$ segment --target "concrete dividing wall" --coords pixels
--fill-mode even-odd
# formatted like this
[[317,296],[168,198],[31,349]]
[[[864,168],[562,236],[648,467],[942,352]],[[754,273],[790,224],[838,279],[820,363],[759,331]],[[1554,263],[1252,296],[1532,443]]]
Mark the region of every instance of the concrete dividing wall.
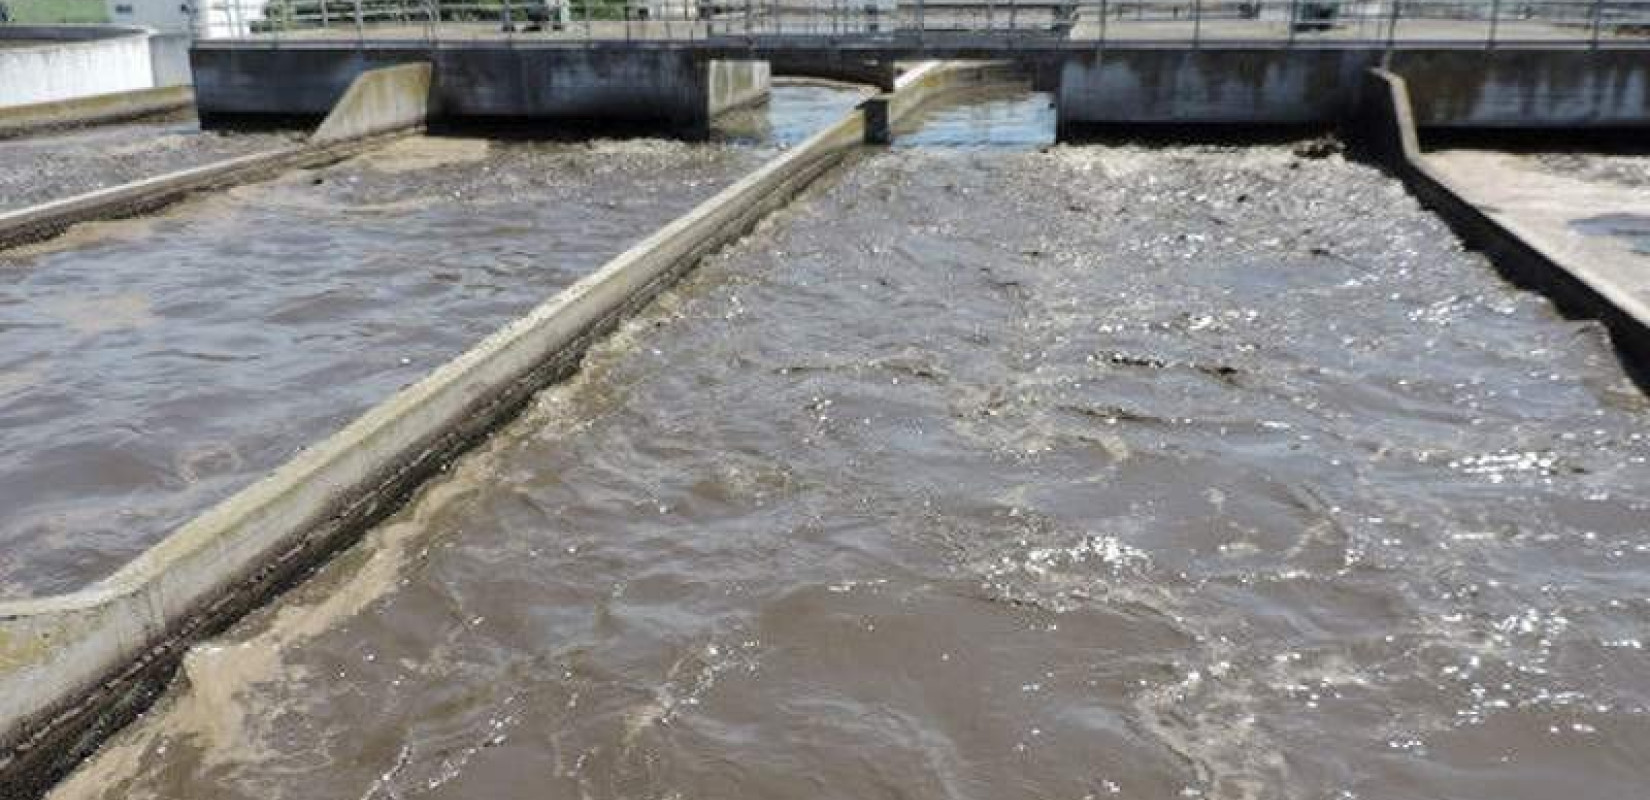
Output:
[[429,63],[415,63],[369,70],[358,76],[311,137],[312,142],[321,144],[359,138],[423,125],[429,116],[433,69]]
[[0,26],[0,36],[11,39],[46,40],[47,44],[19,47],[0,47],[0,107],[36,104],[107,94],[148,89],[154,84],[147,30],[111,26]]
[[1056,99],[1061,134],[1091,124],[1149,125],[1195,124],[1204,125],[1281,125],[1328,124],[1345,117],[1354,104],[1363,72],[1371,65],[1369,52],[1344,50],[1120,50],[1071,57],[1062,63]]
[[[1519,285],[1544,293],[1569,314],[1600,319],[1610,330],[1614,344],[1638,364],[1650,364],[1650,307],[1622,278],[1596,266],[1563,257],[1496,220],[1486,210],[1475,205],[1428,163],[1421,150],[1409,85],[1394,72],[1374,68],[1365,75],[1361,96],[1358,131],[1363,147],[1402,180],[1418,200],[1445,220],[1469,245],[1487,254],[1498,270]],[[1647,283],[1635,274],[1636,287]]]
[[588,344],[656,295],[706,255],[744,233],[859,145],[864,135],[864,114],[858,111],[787,151],[418,382],[371,410],[339,432],[186,525],[104,581],[68,595],[0,603],[0,782],[9,798],[35,796],[102,739],[130,719],[162,688],[189,644],[220,630],[397,507],[418,485],[519,409],[535,391],[572,370]]
[[434,64],[435,103],[444,117],[567,120],[651,124],[693,135],[706,134],[713,114],[766,97],[769,83],[767,64],[753,61],[703,61],[689,51],[662,49],[607,49],[483,46],[434,50],[331,48],[271,50],[220,47],[201,42],[192,51],[198,106],[205,120],[241,114],[318,116],[330,109],[357,75],[369,69],[427,60]]
[[154,87],[188,86],[193,84],[188,52],[193,37],[187,32],[154,33],[149,40]]
[[[1367,70],[1380,65],[1387,55],[1379,49],[1119,49],[1066,56],[1059,68],[1058,105],[1062,136],[1091,125],[1333,125],[1353,114],[1361,95]],[[1395,50],[1387,61],[1391,72],[1409,79],[1414,89],[1415,122],[1423,128],[1474,128],[1567,129],[1575,127],[1650,127],[1650,60],[1642,51],[1489,50],[1475,49]]]

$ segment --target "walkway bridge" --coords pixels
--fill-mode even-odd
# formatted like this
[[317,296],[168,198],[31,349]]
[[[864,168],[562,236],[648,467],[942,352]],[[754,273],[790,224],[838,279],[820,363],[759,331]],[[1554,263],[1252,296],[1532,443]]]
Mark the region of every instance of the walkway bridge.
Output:
[[936,59],[1007,60],[1022,64],[1042,89],[1055,93],[1062,130],[1091,125],[1326,125],[1350,118],[1367,68],[1382,65],[1410,80],[1419,125],[1436,128],[1636,128],[1650,124],[1650,0],[790,0],[226,0],[210,18],[230,21],[192,51],[200,109],[209,121],[248,115],[320,115],[366,68],[424,61],[435,65],[435,108],[453,118],[535,118],[658,123],[692,135],[705,131],[712,115],[764,96],[771,64],[777,71],[889,83],[897,62]]

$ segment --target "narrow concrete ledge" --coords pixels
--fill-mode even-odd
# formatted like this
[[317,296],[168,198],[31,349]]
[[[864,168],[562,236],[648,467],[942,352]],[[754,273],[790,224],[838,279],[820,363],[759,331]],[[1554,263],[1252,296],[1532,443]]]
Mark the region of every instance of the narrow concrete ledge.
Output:
[[106,123],[131,119],[188,108],[193,102],[193,90],[187,86],[164,87],[0,108],[0,139],[45,129]]
[[1500,219],[1471,201],[1470,194],[1451,181],[1421,151],[1407,83],[1403,78],[1385,69],[1370,69],[1360,104],[1360,125],[1358,131],[1371,155],[1397,175],[1423,204],[1443,218],[1470,246],[1485,253],[1499,270],[1517,284],[1549,296],[1566,314],[1599,319],[1609,327],[1614,344],[1637,366],[1650,365],[1650,303],[1645,300],[1646,279],[1629,286],[1628,276],[1568,257],[1512,223]]
[[[109,578],[80,592],[0,603],[0,783],[9,798],[37,796],[108,736],[142,710],[166,684],[185,650],[256,607],[398,507],[420,484],[520,410],[534,392],[574,370],[588,345],[646,303],[710,253],[737,238],[859,147],[864,137],[864,112],[858,110],[764,165],[574,284],[249,487],[185,525]],[[915,105],[895,102],[896,115]]]

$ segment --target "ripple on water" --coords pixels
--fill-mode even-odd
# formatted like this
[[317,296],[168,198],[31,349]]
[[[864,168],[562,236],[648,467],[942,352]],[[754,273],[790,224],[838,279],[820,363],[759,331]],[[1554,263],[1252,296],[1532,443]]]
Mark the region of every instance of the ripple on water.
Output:
[[[862,797],[867,796],[1322,798],[1629,796],[1650,779],[1640,755],[1650,743],[1641,630],[1650,619],[1642,401],[1592,324],[1562,319],[1543,300],[1508,287],[1381,172],[1337,158],[1299,160],[1287,147],[1056,147],[1040,152],[894,151],[865,159],[708,265],[662,304],[593,352],[582,373],[488,445],[485,477],[459,471],[464,501],[407,510],[420,544],[391,591],[281,651],[283,673],[229,700],[256,709],[279,697],[288,721],[258,733],[259,748],[209,767],[151,751],[123,786],[179,797],[297,796],[275,778],[307,769],[302,794],[469,797],[507,794],[527,782],[569,796]],[[300,604],[353,579],[346,562],[297,595]]]

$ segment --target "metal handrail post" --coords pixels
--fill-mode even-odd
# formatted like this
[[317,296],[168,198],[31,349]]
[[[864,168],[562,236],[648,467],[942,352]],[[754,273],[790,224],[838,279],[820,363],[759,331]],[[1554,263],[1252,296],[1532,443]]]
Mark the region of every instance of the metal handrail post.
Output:
[[1591,46],[1592,50],[1597,50],[1600,46],[1601,31],[1602,23],[1602,0],[1593,0],[1592,7]]
[[1386,49],[1388,56],[1388,61],[1390,61],[1390,53],[1395,48],[1396,35],[1401,9],[1401,0],[1391,0],[1392,8],[1389,18],[1388,31],[1386,39]]
[[1108,15],[1107,0],[1099,0],[1099,21],[1097,39],[1097,47],[1103,49],[1106,40],[1108,28]]
[[1494,49],[1498,39],[1499,16],[1501,4],[1500,0],[1492,0],[1491,4],[1488,36],[1486,45],[1487,49]]
[[1201,30],[1202,0],[1194,0],[1193,7],[1193,49],[1199,49],[1201,42]]
[[1288,20],[1287,43],[1292,46],[1295,41],[1299,10],[1299,0],[1290,0],[1290,11]]
[[357,36],[358,47],[364,47],[364,22],[362,6],[362,0],[353,0],[353,8],[354,20]]

